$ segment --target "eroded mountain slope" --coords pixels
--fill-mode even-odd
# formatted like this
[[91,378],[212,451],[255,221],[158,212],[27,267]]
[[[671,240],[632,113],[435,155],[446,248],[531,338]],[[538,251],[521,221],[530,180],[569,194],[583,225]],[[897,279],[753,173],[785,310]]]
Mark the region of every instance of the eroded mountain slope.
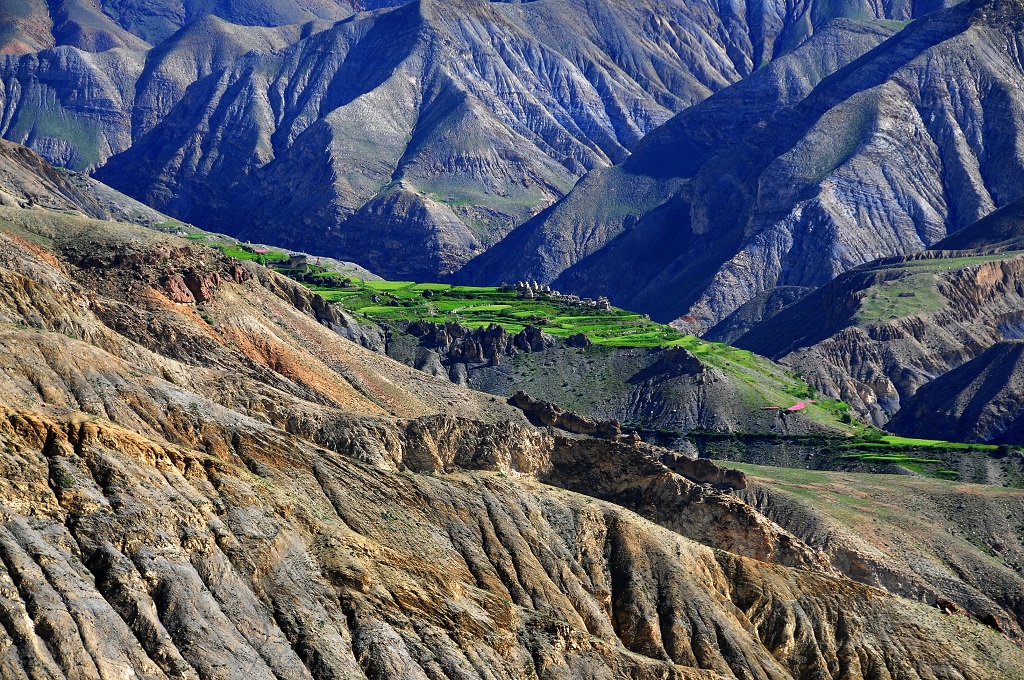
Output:
[[[346,10],[346,3],[306,3],[279,16],[251,17],[252,3],[176,8],[136,21],[145,8],[122,2],[105,9],[124,26],[157,42],[153,48],[128,44],[97,54],[66,44],[3,60],[0,135],[27,144],[55,163],[76,169],[102,168],[103,180],[176,217],[237,236],[350,259],[392,278],[432,279],[455,270],[568,191],[584,172],[622,161],[640,138],[676,113],[748,75],[801,42],[837,16],[851,15],[904,20],[931,9],[930,3],[895,2],[884,6],[814,2],[791,8],[768,4],[745,7],[663,0],[551,0],[523,3],[424,0],[395,8],[359,13],[342,22],[306,21],[308,14],[327,17],[323,7]],[[182,27],[167,38],[166,23]]]
[[922,597],[948,609],[964,607],[1019,639],[1024,587],[1021,569],[1024,533],[1018,509],[1022,499],[1021,491],[990,486],[960,484],[910,476],[824,472],[740,465],[753,478],[743,496],[767,516],[826,553],[847,572],[875,585],[885,582],[886,587],[914,598]]
[[890,431],[911,436],[930,436],[973,442],[1024,444],[1024,422],[1020,406],[1024,392],[1024,347],[1020,340],[1005,340],[988,348],[972,360],[938,377],[918,390],[903,406],[886,426]]
[[[1020,61],[1022,5],[1014,0],[974,0],[923,18],[828,78],[783,79],[813,88],[791,90],[752,78],[688,110],[648,136],[616,171],[592,174],[554,208],[508,242],[517,247],[502,255],[511,263],[520,251],[526,259],[527,275],[591,295],[605,294],[621,305],[644,310],[700,333],[761,292],[779,285],[818,286],[842,272],[876,258],[921,250],[1022,195],[1020,137],[1024,69]],[[741,95],[756,92],[755,82],[774,95],[774,104],[750,107]],[[537,255],[547,248],[554,256]]]
[[37,52],[47,48],[66,46],[89,52],[99,52],[119,48],[143,50],[162,42],[183,27],[208,17],[217,17],[233,23],[254,26],[282,26],[309,22],[342,20],[360,9],[373,9],[401,4],[403,0],[367,0],[263,0],[259,2],[205,2],[189,0],[154,3],[135,0],[60,0],[54,1],[28,0],[24,2],[6,2],[2,4],[4,21],[0,34],[0,54],[19,54]]
[[963,364],[1003,339],[1019,337],[1024,304],[1021,296],[1024,261],[1016,252],[981,256],[970,251],[928,251],[912,256],[883,260],[855,269],[770,317],[736,340],[736,344],[791,366],[826,393],[843,400],[881,426],[901,408],[902,403],[930,381]]
[[[831,561],[733,496],[695,483],[660,462],[658,450],[630,442],[553,436],[534,429],[501,402],[407,368],[343,340],[330,326],[344,322],[321,299],[291,281],[179,239],[125,225],[32,208],[0,208],[0,449],[3,523],[0,529],[4,677],[342,678],[542,677],[969,678],[1020,677],[1024,652],[987,626],[840,577]],[[540,482],[588,492],[584,497]]]

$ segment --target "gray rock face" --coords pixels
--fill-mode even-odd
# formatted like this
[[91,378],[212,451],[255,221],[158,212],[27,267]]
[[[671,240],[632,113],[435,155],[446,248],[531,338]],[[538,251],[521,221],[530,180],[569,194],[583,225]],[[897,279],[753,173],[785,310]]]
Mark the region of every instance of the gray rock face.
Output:
[[[493,250],[481,257],[480,273],[502,271],[490,261],[516,262],[514,253],[523,253],[525,271],[516,274],[553,282],[562,290],[585,290],[666,320],[686,316],[679,327],[704,332],[762,291],[780,285],[818,286],[856,265],[881,257],[920,250],[1021,196],[1024,186],[1018,131],[1021,126],[1023,67],[1020,60],[1022,5],[1000,0],[968,2],[919,20],[898,35],[826,79],[827,70],[812,69],[825,53],[838,68],[857,51],[853,47],[872,48],[886,36],[877,29],[838,29],[820,45],[809,43],[794,55],[789,67],[780,59],[767,70],[685,112],[646,138],[623,165],[587,178],[555,208],[507,239],[513,252]],[[768,95],[773,103],[750,105],[751,98]]]
[[[434,278],[454,271],[569,190],[582,174],[623,160],[640,138],[676,113],[739,80],[805,38],[839,11],[812,3],[793,13],[773,4],[747,8],[671,0],[517,3],[424,0],[389,10],[361,14],[334,25],[307,19],[349,13],[345,3],[306,3],[298,13],[285,1],[267,4],[263,16],[252,16],[248,2],[215,7],[165,6],[157,12],[123,2],[104,9],[123,26],[160,43],[151,50],[131,45],[95,56],[68,45],[4,61],[0,134],[38,149],[50,160],[79,169],[100,167],[104,181],[182,219],[246,238],[342,257],[391,277]],[[884,10],[889,19],[912,16],[911,3],[898,2]],[[241,28],[228,20],[268,26]],[[167,39],[167,28],[184,27]]]
[[970,442],[1024,444],[1024,341],[1014,340],[997,343],[972,360],[925,385],[910,398],[888,424],[887,429],[905,436],[934,438]]

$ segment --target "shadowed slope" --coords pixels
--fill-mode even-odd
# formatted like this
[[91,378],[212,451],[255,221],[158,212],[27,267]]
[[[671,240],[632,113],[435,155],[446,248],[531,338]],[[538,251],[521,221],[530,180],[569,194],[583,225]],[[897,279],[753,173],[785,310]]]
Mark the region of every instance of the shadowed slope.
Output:
[[[1024,109],[1019,90],[1024,74],[1018,46],[1023,12],[1019,1],[972,1],[923,18],[828,78],[789,78],[781,60],[776,66],[783,83],[803,86],[791,90],[754,77],[686,111],[644,139],[632,157],[615,169],[591,174],[552,210],[525,227],[495,263],[525,259],[523,275],[591,295],[606,294],[623,306],[646,310],[664,321],[685,315],[679,326],[701,333],[759,293],[777,285],[819,286],[847,269],[879,257],[919,250],[1022,195],[1018,138]],[[848,30],[840,33],[847,44],[873,45],[865,36]],[[774,98],[766,107],[747,104],[760,89]],[[484,267],[490,256],[482,256],[481,277],[502,270]],[[812,41],[792,56],[814,54]],[[850,58],[856,51],[845,47],[839,53]]]

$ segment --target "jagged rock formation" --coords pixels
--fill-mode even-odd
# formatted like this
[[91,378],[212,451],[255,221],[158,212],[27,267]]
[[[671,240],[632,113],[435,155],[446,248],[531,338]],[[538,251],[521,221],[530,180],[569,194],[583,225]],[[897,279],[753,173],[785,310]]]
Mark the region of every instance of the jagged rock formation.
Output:
[[[422,0],[389,10],[361,13],[341,23],[303,22],[312,15],[333,19],[348,11],[347,3],[264,3],[266,17],[253,17],[254,5],[167,8],[149,16],[132,2],[108,10],[123,26],[160,43],[151,49],[130,45],[96,54],[65,45],[6,59],[0,66],[0,135],[29,145],[53,162],[76,169],[99,168],[102,180],[176,217],[238,237],[350,259],[391,278],[433,279],[455,270],[568,191],[584,172],[622,161],[640,138],[677,112],[739,80],[844,12],[907,20],[933,3],[842,6],[813,2],[793,10],[769,4],[738,8],[673,0],[564,0],[522,3]],[[168,27],[184,26],[165,40]]]
[[607,295],[619,306],[643,310],[692,331],[704,332],[761,292],[779,285],[820,286],[843,271],[877,258],[920,250],[1021,196],[1024,159],[1015,140],[1022,110],[1021,4],[1013,0],[973,0],[916,21],[891,39],[884,29],[846,24],[821,33],[792,55],[681,114],[645,138],[630,158],[613,170],[592,173],[553,208],[506,239],[507,248],[487,251],[471,271],[477,276],[507,276],[504,270],[524,258],[524,271],[514,272],[568,290]]
[[882,426],[917,391],[937,377],[961,365],[1003,339],[1019,337],[1024,314],[1024,259],[1012,254],[983,257],[970,252],[928,251],[916,255],[883,260],[855,269],[779,312],[735,341],[736,345],[760,353],[792,367],[825,393],[848,402],[856,410]]
[[1024,422],[1022,408],[1024,401],[1024,344],[1019,339],[997,343],[972,360],[946,373],[925,385],[906,401],[886,427],[892,431],[906,436],[941,438],[955,441],[1024,444]]
[[[2,673],[5,677],[290,678],[590,677],[629,678],[796,677],[1021,678],[1024,652],[985,624],[848,580],[831,561],[733,495],[694,483],[661,462],[662,451],[625,442],[547,435],[499,400],[422,374],[345,340],[330,328],[337,320],[325,301],[290,280],[162,233],[35,208],[0,207],[0,549]],[[165,283],[176,275],[199,284],[203,302],[173,302]]]
[[519,390],[509,399],[510,403],[523,410],[526,415],[532,419],[536,419],[541,425],[558,428],[573,433],[611,439],[617,439],[623,435],[620,421],[613,419],[598,421],[566,410],[555,404],[534,399],[528,395],[525,391]]
[[557,340],[531,324],[515,334],[509,334],[504,327],[492,324],[486,328],[470,328],[454,322],[437,323],[426,321],[418,321],[406,325],[401,330],[418,339],[421,345],[444,356],[445,361],[455,370],[454,364],[475,364],[488,363],[494,366],[500,366],[504,358],[514,355],[515,351],[538,352],[553,347]]

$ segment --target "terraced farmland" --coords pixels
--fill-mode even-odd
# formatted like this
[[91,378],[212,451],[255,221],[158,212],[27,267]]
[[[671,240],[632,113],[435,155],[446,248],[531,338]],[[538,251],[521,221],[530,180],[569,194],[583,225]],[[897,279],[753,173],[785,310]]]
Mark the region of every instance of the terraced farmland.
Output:
[[491,324],[501,325],[510,333],[517,333],[531,324],[556,337],[567,337],[582,333],[599,345],[631,347],[657,347],[692,343],[696,338],[684,336],[666,325],[653,322],[643,315],[615,308],[603,309],[543,293],[537,299],[522,299],[516,292],[495,287],[452,286],[445,284],[381,281],[361,281],[321,275],[310,287],[330,301],[339,303],[352,312],[364,315],[377,323],[396,323],[407,321],[455,322],[468,327],[485,327]]

